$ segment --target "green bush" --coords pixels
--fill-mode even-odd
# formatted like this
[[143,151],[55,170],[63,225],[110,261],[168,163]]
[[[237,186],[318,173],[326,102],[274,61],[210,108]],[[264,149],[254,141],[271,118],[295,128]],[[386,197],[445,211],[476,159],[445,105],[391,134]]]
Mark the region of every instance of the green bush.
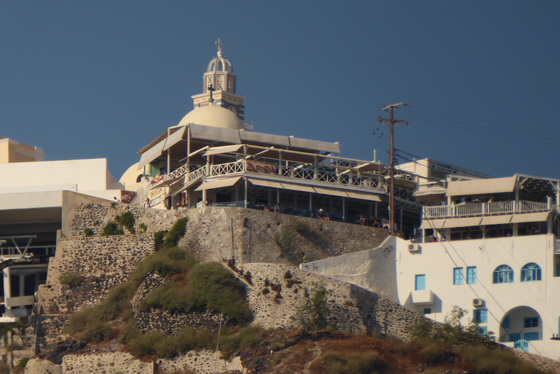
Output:
[[129,346],[134,356],[139,357],[143,357],[156,354],[156,347],[157,343],[166,337],[160,332],[155,331],[151,331],[147,333],[140,335],[129,342]]
[[239,352],[243,350],[247,347],[255,346],[255,345],[263,340],[264,336],[264,332],[262,328],[258,326],[248,326],[243,328],[236,333],[228,335],[221,335],[219,342],[219,347],[223,357],[229,359]]
[[135,229],[135,218],[133,214],[129,211],[128,211],[124,213],[118,218],[118,222],[122,227],[126,228],[129,232],[134,234],[136,232]]
[[156,355],[160,357],[173,357],[181,353],[196,349],[208,349],[215,348],[215,336],[205,329],[201,329],[195,330],[194,328],[188,327],[180,330],[174,335],[165,335],[157,331],[153,331],[143,334],[138,334],[131,338],[128,343],[132,353],[139,358],[151,355]]
[[94,231],[90,228],[85,228],[84,231],[84,236],[89,237],[93,236],[94,235]]
[[103,229],[102,234],[104,236],[120,235],[124,234],[124,232],[122,228],[115,222],[112,221],[107,223]]
[[195,306],[201,310],[207,309],[222,312],[233,321],[242,324],[246,324],[252,320],[252,314],[246,300],[246,290],[245,285],[229,272],[225,267],[218,263],[214,262],[198,263],[191,271],[189,285],[193,293]]
[[186,233],[187,227],[188,218],[185,217],[178,220],[168,232],[164,243],[164,247],[175,247],[178,245],[179,241]]
[[337,352],[327,352],[325,355],[325,364],[328,374],[345,374],[349,373],[356,374],[368,374],[385,372],[388,367],[386,363],[377,352],[369,351],[371,352],[365,352],[344,354]]
[[143,233],[147,232],[148,226],[144,223],[140,223],[138,226],[142,233]]
[[314,296],[310,297],[307,297],[303,305],[299,310],[298,315],[301,327],[305,330],[318,330],[328,328],[328,320],[329,308],[327,304],[327,294],[328,292],[323,285],[315,285],[315,287],[312,291]]
[[97,306],[98,310],[98,313],[103,321],[111,321],[122,315],[126,311],[130,309],[130,300],[138,286],[128,282],[119,285],[110,290],[105,300]]
[[63,274],[60,279],[60,283],[69,286],[70,288],[74,288],[80,286],[83,282],[85,278],[80,274],[76,272],[68,272],[64,274]]
[[27,364],[30,359],[29,357],[24,357],[18,362],[17,367],[20,368],[25,368]]
[[80,339],[86,342],[98,343],[102,341],[109,340],[116,336],[116,332],[108,323],[104,322],[102,316],[99,311],[99,308],[94,307],[90,307],[78,313],[73,314],[70,318],[68,326],[68,333],[75,335]]
[[166,232],[162,230],[163,231],[159,231],[154,234],[154,241],[156,248],[159,248],[163,244],[165,240]]
[[178,284],[174,282],[169,282],[162,286],[154,289],[145,296],[141,302],[141,309],[146,310],[153,308],[163,309],[173,313],[186,313],[190,311],[192,303],[190,294],[185,290],[180,288]]
[[492,349],[479,345],[473,345],[461,348],[461,353],[476,366],[476,373],[487,374],[501,374],[516,373],[523,374],[533,374],[542,373],[542,372],[528,363],[518,358],[510,350],[498,348]]

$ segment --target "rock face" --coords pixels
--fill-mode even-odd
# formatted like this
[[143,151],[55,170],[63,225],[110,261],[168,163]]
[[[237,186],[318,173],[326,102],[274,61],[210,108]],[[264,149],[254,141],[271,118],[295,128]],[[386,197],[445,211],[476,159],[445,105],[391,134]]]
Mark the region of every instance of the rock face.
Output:
[[327,300],[328,308],[327,321],[328,325],[336,329],[360,334],[373,333],[389,334],[407,340],[411,338],[410,331],[423,317],[391,301],[359,287],[288,266],[275,264],[245,264],[242,269],[246,272],[250,272],[252,285],[248,285],[248,298],[250,306],[255,315],[255,324],[268,328],[300,328],[299,318],[302,307],[308,296],[312,296],[318,287],[323,286],[327,291]]
[[[247,286],[249,304],[255,315],[254,323],[266,327],[299,328],[302,305],[320,285],[327,289],[328,324],[338,329],[359,333],[379,332],[408,338],[407,331],[420,317],[377,295],[355,286],[297,269],[304,256],[308,260],[317,260],[374,247],[380,244],[386,236],[386,230],[348,224],[239,208],[206,207],[198,209],[174,211],[160,211],[112,203],[68,193],[64,201],[70,201],[75,205],[65,208],[63,215],[63,234],[58,243],[56,255],[49,264],[47,284],[40,287],[38,294],[38,326],[46,338],[39,341],[39,349],[65,338],[64,330],[69,315],[103,300],[110,289],[127,280],[140,262],[157,249],[154,239],[155,232],[169,230],[177,220],[184,217],[188,218],[187,233],[178,244],[195,253],[199,259],[232,263],[233,273]],[[178,315],[158,310],[143,311],[138,308],[141,299],[151,290],[164,284],[167,280],[155,274],[150,274],[144,279],[132,301],[135,326],[142,331],[158,330],[167,333],[173,333],[185,326],[215,330],[221,321],[219,315],[213,313]],[[111,353],[83,354],[73,353],[64,356],[61,368],[63,373],[95,372],[118,373],[125,366],[134,367],[140,373],[153,371],[155,366],[145,365],[123,354]],[[216,370],[244,370],[238,358],[228,362],[217,360],[215,354],[210,352],[192,352],[176,360],[158,360],[157,366],[168,371],[196,366],[197,372],[212,372]],[[135,218],[135,233],[112,236],[100,236],[103,226],[129,211]],[[85,278],[83,284],[71,288],[60,283],[60,277],[67,272],[77,272]]]

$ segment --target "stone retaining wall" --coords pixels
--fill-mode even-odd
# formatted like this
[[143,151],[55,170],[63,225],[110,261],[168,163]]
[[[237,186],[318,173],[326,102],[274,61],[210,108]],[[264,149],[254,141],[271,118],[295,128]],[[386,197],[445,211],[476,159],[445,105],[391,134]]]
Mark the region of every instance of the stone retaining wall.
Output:
[[[197,253],[200,259],[210,260],[234,259],[237,263],[260,262],[285,263],[300,264],[304,252],[308,261],[317,260],[377,247],[388,235],[387,230],[344,223],[236,207],[204,207],[195,209],[175,210],[167,211],[126,205],[100,200],[96,202],[90,198],[81,201],[79,194],[69,193],[71,200],[76,206],[72,209],[67,209],[63,219],[72,223],[63,223],[65,237],[83,237],[87,228],[95,235],[100,235],[104,226],[126,212],[130,212],[135,218],[135,231],[150,233],[169,230],[179,218],[185,217],[189,219],[187,235],[179,243]],[[283,244],[282,248],[276,243],[280,240]]]
[[[423,317],[391,301],[359,287],[284,265],[268,264],[244,264],[243,271],[250,272],[253,285],[248,285],[248,299],[255,316],[254,323],[267,328],[298,328],[300,310],[306,299],[305,295],[313,296],[314,291],[318,285],[324,286],[328,291],[327,296],[329,311],[327,318],[329,325],[337,329],[357,333],[372,333],[376,332],[393,335],[405,340],[411,339],[411,330]],[[289,270],[291,278],[286,279],[286,274]],[[262,293],[266,288],[270,291]]]

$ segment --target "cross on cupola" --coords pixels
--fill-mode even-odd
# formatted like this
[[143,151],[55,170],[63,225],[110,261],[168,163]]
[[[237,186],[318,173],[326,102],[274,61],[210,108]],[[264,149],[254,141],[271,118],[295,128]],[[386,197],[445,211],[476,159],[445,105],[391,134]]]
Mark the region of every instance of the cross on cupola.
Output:
[[219,38],[218,38],[216,42],[215,43],[218,47],[218,51],[217,53],[218,57],[222,57],[223,56],[222,53],[222,48],[223,44]]

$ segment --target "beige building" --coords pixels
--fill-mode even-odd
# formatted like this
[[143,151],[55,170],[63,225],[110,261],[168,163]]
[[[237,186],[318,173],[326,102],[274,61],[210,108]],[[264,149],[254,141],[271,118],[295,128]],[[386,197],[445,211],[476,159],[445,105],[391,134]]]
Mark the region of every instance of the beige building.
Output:
[[[139,151],[141,156],[138,164],[127,171],[120,181],[129,189],[135,187],[147,206],[165,209],[190,208],[205,204],[273,209],[286,213],[307,216],[324,215],[331,219],[352,222],[364,220],[371,224],[386,224],[388,217],[388,167],[378,162],[340,157],[340,143],[257,132],[252,124],[245,122],[244,98],[236,93],[237,82],[230,61],[224,57],[221,44],[218,40],[218,54],[210,62],[203,76],[203,93],[193,96],[194,109],[185,115],[178,124],[167,129]],[[418,224],[420,208],[413,195],[416,185],[413,174],[403,171],[398,173],[396,187],[396,215],[397,229],[406,233]]]
[[21,162],[44,161],[44,152],[42,148],[21,143],[17,141],[7,138],[0,138],[0,164]]

